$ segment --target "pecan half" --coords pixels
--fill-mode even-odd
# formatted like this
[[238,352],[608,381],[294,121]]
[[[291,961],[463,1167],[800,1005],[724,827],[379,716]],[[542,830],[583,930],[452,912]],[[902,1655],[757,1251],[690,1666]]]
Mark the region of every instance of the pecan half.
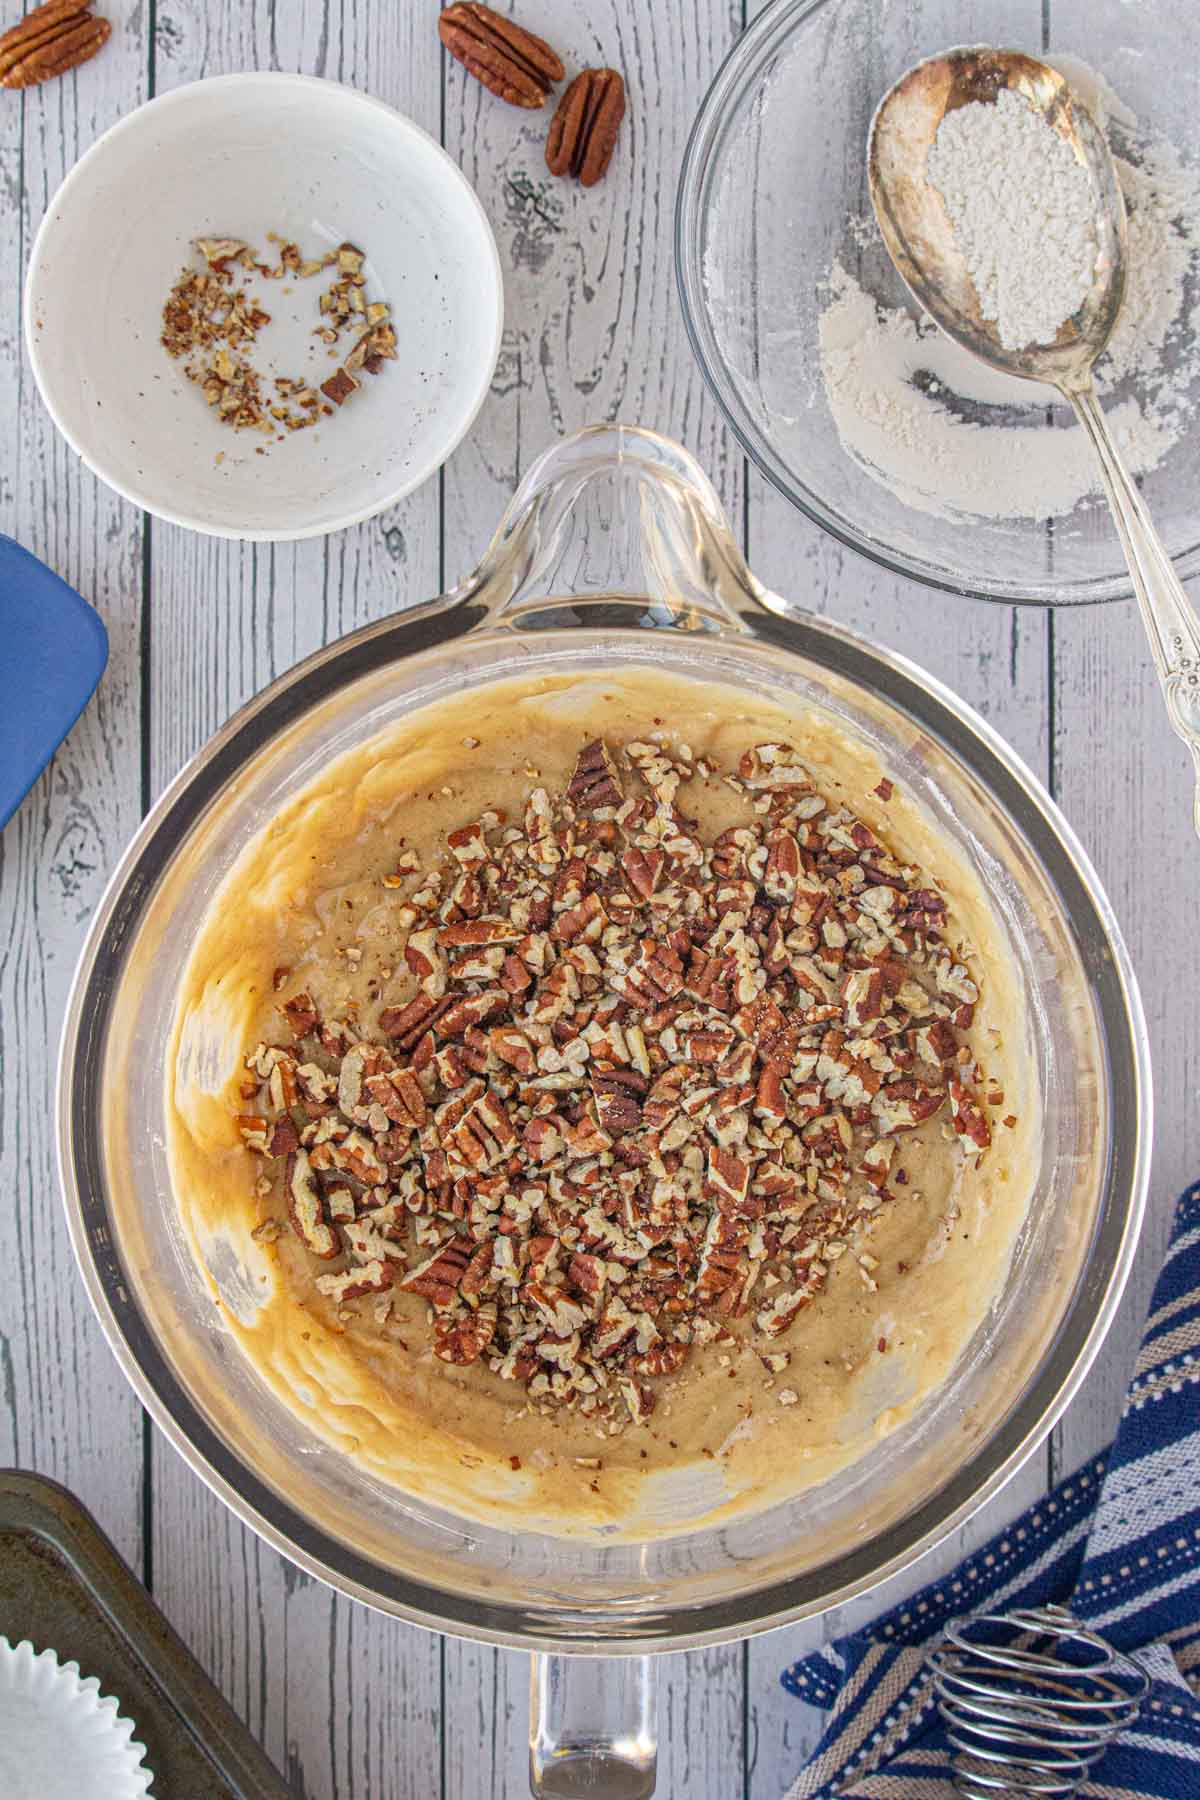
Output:
[[543,107],[551,87],[564,77],[564,65],[548,43],[477,0],[465,0],[447,7],[439,17],[438,32],[444,47],[489,91],[510,104],[532,109]]
[[620,73],[610,68],[586,69],[574,78],[562,97],[551,124],[546,147],[546,163],[552,174],[576,177],[585,188],[596,184],[606,172],[613,156],[618,133],[625,111],[625,85]]
[[111,27],[107,20],[94,16],[76,0],[47,0],[0,37],[0,85],[14,90],[29,87],[64,74],[90,60],[110,37]]

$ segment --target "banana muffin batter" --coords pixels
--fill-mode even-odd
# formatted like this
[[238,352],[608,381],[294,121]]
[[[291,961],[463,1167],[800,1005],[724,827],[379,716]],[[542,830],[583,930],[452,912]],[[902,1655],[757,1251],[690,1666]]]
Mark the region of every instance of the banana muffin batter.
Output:
[[[268,1385],[328,1440],[410,1492],[491,1524],[644,1536],[762,1505],[813,1484],[870,1449],[943,1380],[987,1314],[1029,1200],[1038,1108],[1017,970],[980,882],[865,750],[823,721],[686,678],[625,674],[508,682],[417,714],[330,765],[249,846],[213,905],[181,984],[167,1088],[172,1164],[190,1241],[229,1327]],[[255,1304],[233,1304],[214,1275],[232,1256],[251,1279]]]

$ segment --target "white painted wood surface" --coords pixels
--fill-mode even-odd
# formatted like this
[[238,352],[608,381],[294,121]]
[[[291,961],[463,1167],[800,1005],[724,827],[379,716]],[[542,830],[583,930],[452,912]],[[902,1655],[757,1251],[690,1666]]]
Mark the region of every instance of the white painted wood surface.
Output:
[[[473,564],[524,466],[558,433],[613,417],[660,426],[696,450],[744,531],[753,567],[784,593],[913,654],[985,712],[1053,787],[1098,864],[1132,948],[1150,1019],[1159,1103],[1153,1207],[1129,1299],[1098,1367],[1046,1452],[960,1538],[889,1586],[888,1599],[930,1577],[1110,1436],[1175,1194],[1198,1168],[1197,1051],[1189,952],[1194,933],[1197,850],[1187,831],[1188,769],[1163,717],[1132,608],[1050,617],[939,597],[877,571],[809,526],[752,474],[722,425],[687,350],[674,294],[671,203],[686,133],[710,78],[755,5],[702,0],[521,0],[520,16],[582,63],[608,61],[627,72],[631,115],[609,180],[591,195],[544,179],[541,120],[501,107],[440,56],[433,0],[222,0],[109,0],[115,35],[101,58],[67,80],[0,103],[0,524],[95,601],[111,632],[112,658],[98,697],[0,840],[0,1336],[0,1459],[45,1471],[81,1494],[296,1788],[316,1800],[460,1800],[525,1794],[525,1658],[433,1636],[367,1613],[297,1573],[238,1524],[145,1424],[87,1310],[60,1219],[50,1131],[49,1076],[73,958],[104,879],[145,805],[238,704],[318,643],[449,585]],[[104,128],[147,96],[202,76],[253,66],[306,70],[370,89],[439,135],[477,187],[498,234],[505,268],[508,328],[491,399],[444,475],[383,518],[324,542],[278,547],[228,546],[145,521],[80,469],[40,409],[20,344],[20,281],[32,234],[61,175]],[[780,1667],[847,1621],[832,1617],[744,1645],[668,1659],[664,1667],[660,1791],[666,1795],[775,1797],[797,1772],[819,1722],[778,1688]],[[904,0],[903,16],[945,11],[948,41],[987,36],[1100,56],[1087,34],[1087,0]]]

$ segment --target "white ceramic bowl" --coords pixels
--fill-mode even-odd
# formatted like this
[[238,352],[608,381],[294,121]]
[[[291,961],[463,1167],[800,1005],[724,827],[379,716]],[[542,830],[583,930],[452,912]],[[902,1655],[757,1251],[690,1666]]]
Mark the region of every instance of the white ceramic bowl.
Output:
[[[414,489],[443,463],[468,430],[490,385],[500,345],[504,296],[495,241],[479,201],[458,167],[424,131],[383,103],[332,82],[297,75],[244,72],[198,82],[151,101],[111,128],[75,165],[51,203],[33,246],[26,286],[26,339],[35,377],[55,424],[91,469],[126,498],[162,518],[219,536],[288,540],[328,532],[374,515]],[[256,454],[260,433],[223,427],[160,343],[162,306],[198,235],[235,236],[265,250],[270,230],[295,240],[307,257],[350,240],[366,253],[367,295],[391,303],[399,355],[331,417]],[[265,284],[273,324],[261,332],[252,359],[265,372],[325,379],[337,365],[313,334],[322,278]]]

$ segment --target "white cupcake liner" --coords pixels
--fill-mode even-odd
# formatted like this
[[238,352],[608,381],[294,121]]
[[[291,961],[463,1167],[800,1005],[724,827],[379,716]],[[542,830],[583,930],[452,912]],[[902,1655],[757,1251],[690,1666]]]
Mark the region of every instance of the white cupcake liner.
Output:
[[122,1800],[150,1800],[151,1772],[144,1766],[145,1746],[133,1740],[134,1723],[118,1714],[118,1700],[100,1694],[97,1677],[81,1678],[77,1662],[60,1663],[52,1648],[37,1654],[27,1639],[14,1646],[0,1634],[0,1792],[6,1800]]

